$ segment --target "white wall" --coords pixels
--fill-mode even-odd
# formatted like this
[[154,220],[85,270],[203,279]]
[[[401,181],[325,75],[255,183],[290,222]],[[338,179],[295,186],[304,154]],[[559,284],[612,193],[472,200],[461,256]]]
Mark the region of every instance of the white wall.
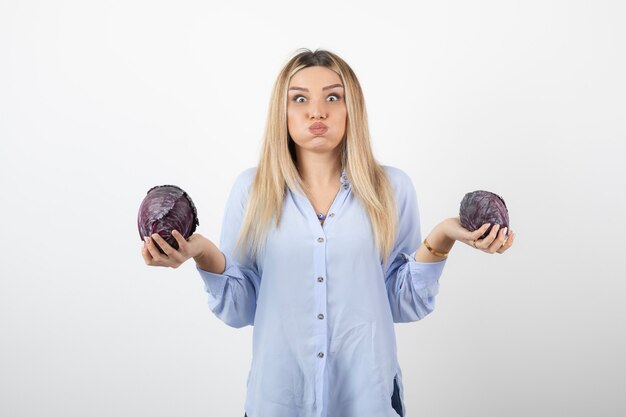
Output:
[[368,4],[360,1],[272,2],[139,1],[22,1],[0,2],[0,234],[0,416],[243,416],[246,378],[251,359],[252,327],[233,330],[210,313],[200,277],[190,262],[175,270],[145,266],[135,216],[148,187],[160,184],[178,184],[192,196],[200,214],[199,232],[217,243],[227,194],[237,173],[257,163],[271,87],[279,70],[299,47],[326,48],[341,55],[353,67],[365,91],[377,160],[406,170],[416,185],[425,234],[444,218],[455,216],[464,193],[482,188],[502,195],[508,206],[517,241],[505,255],[489,255],[457,242],[444,271],[435,312],[421,322],[396,325],[408,416],[624,416],[626,293],[624,278],[626,108],[624,2],[615,1],[445,1]]

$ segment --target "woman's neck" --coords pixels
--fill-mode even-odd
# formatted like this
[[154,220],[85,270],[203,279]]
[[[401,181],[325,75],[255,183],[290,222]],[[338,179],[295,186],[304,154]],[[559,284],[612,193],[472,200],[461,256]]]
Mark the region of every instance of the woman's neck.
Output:
[[333,156],[323,155],[316,155],[314,154],[308,157],[300,157],[296,165],[304,184],[311,189],[317,189],[324,188],[335,185],[341,175],[342,169],[341,162],[339,158]]

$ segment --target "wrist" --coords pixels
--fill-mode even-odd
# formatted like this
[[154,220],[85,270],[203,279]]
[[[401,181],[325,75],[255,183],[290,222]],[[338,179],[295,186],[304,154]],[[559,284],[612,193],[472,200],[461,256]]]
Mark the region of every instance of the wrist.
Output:
[[445,221],[443,221],[435,227],[432,231],[427,237],[428,242],[432,248],[440,252],[446,253],[450,251],[454,244],[456,240],[450,237],[446,226]]
[[221,274],[225,271],[226,261],[224,254],[219,249],[219,248],[208,239],[204,239],[203,243],[200,247],[199,253],[193,257],[197,265],[202,269],[206,271],[218,274]]
[[193,257],[194,261],[199,264],[205,265],[212,263],[211,256],[210,256],[213,251],[211,250],[212,242],[208,239],[204,238],[202,241],[198,242],[196,254]]
[[445,231],[444,222],[442,222],[434,228],[425,240],[431,248],[429,251],[424,242],[421,243],[414,257],[415,261],[422,262],[435,262],[442,261],[447,258],[447,256],[455,242],[455,240],[448,237]]
[[458,230],[461,226],[458,218],[453,217],[451,218],[447,218],[437,225],[436,228],[440,228],[446,240],[454,242],[454,241],[458,240],[459,235]]

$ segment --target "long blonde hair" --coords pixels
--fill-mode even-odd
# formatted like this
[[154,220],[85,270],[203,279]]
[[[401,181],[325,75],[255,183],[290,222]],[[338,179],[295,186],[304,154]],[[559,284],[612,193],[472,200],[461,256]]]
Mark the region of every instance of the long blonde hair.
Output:
[[347,114],[346,133],[341,145],[341,161],[353,190],[368,212],[376,244],[383,256],[382,263],[386,264],[397,235],[396,207],[393,189],[384,169],[375,159],[372,151],[365,102],[361,87],[355,74],[345,61],[335,54],[325,50],[318,49],[314,51],[302,48],[281,70],[275,82],[270,101],[261,153],[255,177],[251,186],[246,210],[236,245],[241,255],[246,241],[248,254],[254,260],[264,244],[272,219],[278,228],[287,187],[304,192],[305,188],[295,164],[295,144],[288,133],[287,118],[287,102],[289,81],[296,72],[306,67],[321,66],[331,69],[339,75],[344,86]]

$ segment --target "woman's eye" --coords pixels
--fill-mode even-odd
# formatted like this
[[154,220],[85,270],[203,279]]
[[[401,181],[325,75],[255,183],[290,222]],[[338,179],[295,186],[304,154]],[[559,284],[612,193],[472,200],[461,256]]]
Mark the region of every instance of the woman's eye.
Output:
[[[302,103],[306,101],[306,97],[305,97],[301,95],[297,95],[293,97],[292,100],[297,103]],[[336,101],[340,100],[341,96],[337,94],[332,94],[328,96],[327,100],[333,102],[331,101]]]

